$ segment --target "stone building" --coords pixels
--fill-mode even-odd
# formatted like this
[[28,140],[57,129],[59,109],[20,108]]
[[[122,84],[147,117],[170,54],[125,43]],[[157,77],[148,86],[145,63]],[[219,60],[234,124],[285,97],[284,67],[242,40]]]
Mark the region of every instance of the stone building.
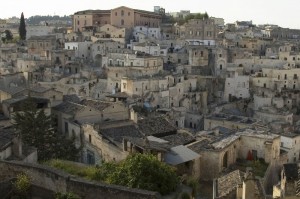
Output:
[[255,159],[261,158],[265,160],[265,162],[270,163],[279,160],[280,152],[280,136],[276,135],[266,132],[262,132],[248,129],[235,133],[216,128],[214,131],[208,131],[200,133],[197,137],[195,142],[187,145],[187,147],[196,152],[200,154],[200,177],[203,179],[210,180],[218,176],[225,169],[236,162],[237,158],[246,159],[250,152]]
[[207,45],[205,46],[215,45],[215,40],[217,36],[217,32],[218,28],[213,19],[192,19],[188,21],[188,22],[181,26],[177,26],[175,32],[175,33],[179,38],[184,39],[190,43],[188,44],[201,45]]
[[256,179],[252,172],[250,168],[246,171],[246,173],[239,170],[236,170],[222,176],[214,180],[214,192],[213,199],[227,199],[231,198],[238,199],[261,199],[265,198],[265,191],[261,181],[258,179]]
[[37,152],[36,148],[28,146],[23,144],[21,138],[16,135],[14,130],[11,126],[9,127],[0,127],[0,160],[6,160],[4,161],[11,160],[16,160],[29,163],[36,163],[37,161]]
[[123,6],[108,10],[89,10],[81,11],[74,13],[73,18],[73,31],[78,32],[82,31],[86,27],[99,27],[108,24],[118,27],[127,28],[132,28],[135,26],[159,27],[162,18],[160,14],[143,10],[134,9]]
[[58,44],[55,35],[47,35],[45,36],[33,36],[27,40],[28,51],[28,55],[36,59],[51,60],[51,52],[52,50],[56,50],[58,48]]
[[280,198],[284,198],[289,199],[298,198],[300,195],[299,188],[299,166],[295,163],[290,163],[288,164],[284,164],[280,173],[280,180],[277,184],[273,186],[273,198],[279,199]]
[[236,99],[243,99],[248,98],[250,97],[249,86],[249,76],[239,76],[236,71],[235,71],[233,75],[229,77],[227,77],[225,81],[224,98],[225,101],[231,101],[235,98]]

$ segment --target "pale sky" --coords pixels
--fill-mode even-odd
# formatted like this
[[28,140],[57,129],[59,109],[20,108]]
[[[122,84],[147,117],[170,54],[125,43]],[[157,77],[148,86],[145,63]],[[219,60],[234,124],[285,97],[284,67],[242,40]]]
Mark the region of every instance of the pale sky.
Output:
[[295,28],[300,29],[300,0],[217,0],[52,0],[48,1],[42,0],[3,0],[0,7],[0,18],[6,18],[14,16],[20,17],[21,12],[24,12],[25,19],[26,18],[33,15],[70,15],[77,11],[89,9],[109,9],[121,6],[125,6],[137,9],[152,11],[154,6],[160,6],[166,9],[166,12],[174,12],[182,10],[189,10],[192,12],[207,12],[211,16],[224,18],[225,23],[231,23],[237,21],[247,20],[246,21],[252,20],[254,24],[276,24],[282,27]]

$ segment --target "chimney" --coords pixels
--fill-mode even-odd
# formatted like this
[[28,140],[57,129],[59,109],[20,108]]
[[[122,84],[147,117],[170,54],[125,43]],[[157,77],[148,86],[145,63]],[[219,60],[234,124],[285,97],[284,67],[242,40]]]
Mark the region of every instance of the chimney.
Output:
[[13,141],[13,147],[12,145],[13,153],[16,157],[21,157],[22,155],[22,142],[20,137],[18,136],[14,138],[13,137],[12,143]]
[[137,114],[132,108],[130,111],[130,119],[135,123],[137,123]]
[[123,151],[127,151],[127,140],[125,139],[123,139]]
[[215,128],[217,129],[214,129],[214,134],[215,136],[219,136],[219,128]]

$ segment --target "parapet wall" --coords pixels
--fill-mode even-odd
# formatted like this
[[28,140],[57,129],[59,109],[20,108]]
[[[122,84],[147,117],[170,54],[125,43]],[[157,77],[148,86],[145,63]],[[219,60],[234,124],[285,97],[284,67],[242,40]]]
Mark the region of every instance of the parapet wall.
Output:
[[12,161],[13,162],[0,161],[0,177],[1,181],[8,180],[16,177],[20,173],[26,173],[31,179],[32,184],[55,192],[72,192],[86,199],[95,199],[99,198],[104,199],[104,198],[115,199],[154,199],[161,198],[160,193],[143,190],[127,188],[122,186],[112,185],[87,181],[83,179],[75,177],[59,170],[42,165],[25,163]]

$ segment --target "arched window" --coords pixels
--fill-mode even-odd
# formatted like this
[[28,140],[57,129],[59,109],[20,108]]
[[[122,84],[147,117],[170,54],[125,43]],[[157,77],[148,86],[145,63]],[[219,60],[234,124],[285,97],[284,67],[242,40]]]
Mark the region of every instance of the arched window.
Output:
[[121,25],[124,25],[124,20],[122,19],[121,21]]
[[124,16],[124,10],[121,10],[121,16]]

